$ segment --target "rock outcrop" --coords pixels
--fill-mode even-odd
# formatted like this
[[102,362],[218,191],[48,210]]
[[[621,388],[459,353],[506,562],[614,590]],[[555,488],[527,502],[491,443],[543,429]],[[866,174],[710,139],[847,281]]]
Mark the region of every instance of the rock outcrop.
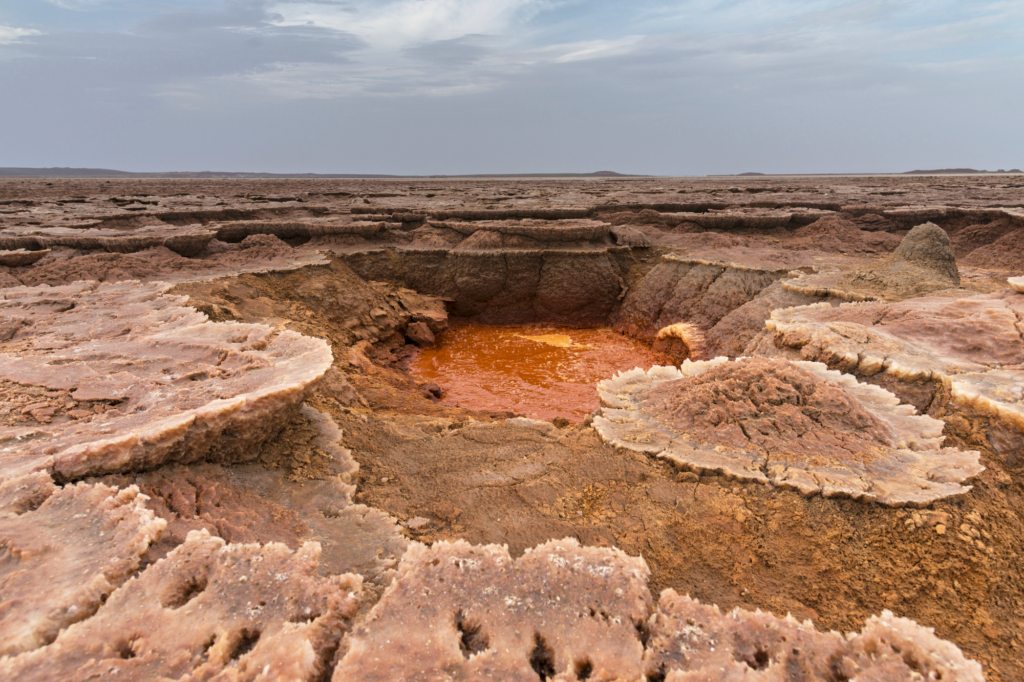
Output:
[[711,329],[729,313],[750,301],[764,289],[787,274],[788,270],[758,270],[723,263],[681,258],[675,255],[667,255],[637,284],[627,291],[621,305],[612,318],[613,327],[617,330],[649,343],[654,342],[659,330],[677,323],[684,322],[705,330]]
[[760,682],[871,680],[901,682],[922,679],[949,682],[983,682],[981,665],[966,658],[956,646],[935,636],[933,631],[887,611],[870,619],[859,633],[818,632],[811,623],[738,609],[728,613],[665,589],[655,611],[646,583],[647,568],[642,559],[633,559],[614,549],[581,547],[574,539],[543,544],[513,561],[504,547],[441,542],[430,548],[414,544],[400,566],[398,578],[348,640],[348,649],[334,673],[333,681],[445,679],[551,681],[601,680],[673,680],[677,682],[715,682],[737,680]]
[[812,296],[829,296],[848,301],[860,301],[877,299],[900,300],[959,287],[961,282],[954,252],[947,234],[942,228],[932,223],[926,223],[914,227],[891,254],[880,262],[842,273],[809,275],[783,282],[784,287],[794,292]]

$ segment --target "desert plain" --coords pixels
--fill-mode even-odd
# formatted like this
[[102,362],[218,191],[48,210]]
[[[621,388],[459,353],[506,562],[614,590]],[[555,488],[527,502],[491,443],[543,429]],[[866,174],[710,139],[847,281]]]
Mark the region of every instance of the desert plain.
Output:
[[[1024,175],[652,178],[644,177],[337,180],[0,180],[0,679],[373,680],[1018,680],[1024,673],[1024,279]],[[529,395],[512,407],[453,397],[460,387],[422,374],[416,363],[460,329],[515,331],[502,372],[525,372],[533,343],[571,348],[573,330],[601,330],[631,344],[624,366],[573,388],[585,408],[531,412]]]

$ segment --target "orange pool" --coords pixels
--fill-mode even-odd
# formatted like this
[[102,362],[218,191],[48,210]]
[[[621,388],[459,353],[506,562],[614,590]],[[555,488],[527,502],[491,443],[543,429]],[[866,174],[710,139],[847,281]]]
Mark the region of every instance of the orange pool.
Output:
[[650,350],[647,346],[608,329],[582,329],[547,327],[502,327],[457,323],[439,337],[436,348],[424,350],[411,360],[410,371],[418,377],[435,382],[445,390],[443,403],[483,411],[512,411],[519,415],[548,420],[561,416],[577,423],[600,406],[595,384],[619,371],[640,367],[647,369],[656,364],[671,364],[667,358]]

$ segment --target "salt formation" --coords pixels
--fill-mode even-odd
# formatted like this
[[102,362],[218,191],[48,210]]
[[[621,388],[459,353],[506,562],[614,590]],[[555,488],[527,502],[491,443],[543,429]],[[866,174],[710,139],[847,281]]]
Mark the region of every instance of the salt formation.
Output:
[[662,592],[657,612],[651,619],[650,637],[645,654],[645,671],[648,680],[661,678],[667,682],[728,682],[735,681],[759,682],[861,680],[882,682],[916,680],[954,682],[983,682],[982,667],[977,662],[966,659],[956,646],[935,636],[933,631],[885,610],[882,615],[870,617],[861,632],[843,636],[834,632],[817,632],[809,621],[801,623],[791,617],[780,619],[768,613],[737,610],[724,614],[715,606],[703,605],[670,589]]
[[929,222],[913,227],[892,254],[880,262],[839,274],[818,274],[799,277],[791,281],[784,281],[782,286],[791,291],[808,295],[831,296],[849,301],[860,301],[876,299],[900,300],[961,286],[954,252],[947,234],[941,227]]
[[693,325],[681,322],[663,328],[658,331],[652,348],[655,352],[662,353],[672,358],[674,364],[679,364],[688,359],[699,358],[703,353],[705,345],[704,335],[702,331]]
[[0,266],[13,267],[17,267],[30,265],[38,261],[52,251],[48,249],[28,251],[22,248],[12,250],[4,250],[0,251]]
[[818,633],[810,623],[737,609],[727,614],[665,589],[655,612],[646,584],[647,564],[615,549],[582,547],[573,539],[542,544],[514,562],[504,547],[440,542],[431,547],[413,545],[400,565],[398,578],[351,636],[347,652],[333,673],[335,682],[370,680],[469,679],[476,680],[660,680],[686,682],[817,680],[823,682],[845,679],[901,681],[920,679],[950,682],[981,682],[981,665],[967,659],[954,644],[938,639],[931,630],[887,612],[870,619],[859,634]]
[[707,362],[684,362],[681,368],[655,367],[646,372],[637,368],[597,384],[604,408],[593,424],[603,439],[619,447],[658,455],[688,469],[716,471],[731,476],[795,489],[806,495],[845,496],[892,505],[922,506],[934,500],[970,490],[959,484],[982,471],[978,452],[941,448],[943,422],[924,416],[915,416],[913,406],[903,405],[890,392],[836,372],[819,363],[747,358],[731,362],[721,357]]
[[1008,278],[1008,283],[1010,284],[1011,288],[1020,293],[1024,293],[1024,277],[1015,277],[1011,278]]
[[988,444],[1005,456],[1016,458],[1024,442],[1024,298],[1007,290],[998,293],[959,299],[924,297],[898,303],[875,302],[834,306],[819,304],[774,311],[766,324],[765,332],[748,346],[747,352],[823,362],[842,372],[855,372],[890,387],[901,399],[931,413],[948,408],[984,416],[994,423],[988,427]]
[[159,544],[151,548],[147,560],[155,560],[185,541],[190,531],[205,530],[232,543],[281,542],[293,547],[312,540],[321,545],[320,570],[326,574],[359,573],[364,579],[364,592],[380,593],[392,581],[394,569],[409,544],[393,516],[373,508],[351,502],[357,488],[351,483],[359,467],[349,450],[340,446],[341,431],[330,417],[306,405],[276,438],[262,446],[258,462],[230,467],[210,464],[173,465],[142,473],[107,475],[102,482],[120,487],[135,485],[152,499],[146,504],[168,523]]
[[115,591],[91,618],[67,628],[49,645],[21,655],[0,659],[0,678],[23,680],[133,680],[167,678],[209,679],[221,673],[224,679],[323,680],[343,632],[347,630],[358,607],[361,578],[349,574],[324,578],[315,576],[320,552],[318,543],[307,543],[294,552],[280,543],[231,545],[202,531],[195,531],[176,550]]
[[[137,487],[118,490],[102,485],[72,485],[55,491],[44,473],[3,483],[0,505],[0,655],[9,655],[32,650],[52,642],[60,630],[92,615],[105,599],[139,567],[141,556],[158,537],[166,524],[147,509]],[[39,505],[40,496],[47,496]]]
[[331,367],[332,355],[326,342],[289,331],[277,332],[265,325],[207,322],[205,315],[183,305],[185,298],[163,295],[168,284],[127,282],[115,284],[79,283],[57,287],[21,287],[3,290],[0,302],[0,380],[45,388],[47,398],[13,424],[0,429],[0,479],[43,469],[65,479],[174,462],[205,460],[229,463],[255,458],[258,445],[278,431],[296,410],[313,384]]
[[646,580],[649,571],[642,558],[632,558],[617,550],[580,546],[576,540],[552,541],[529,551],[513,562],[505,546],[474,546],[461,541],[411,546],[399,568],[398,577],[370,613],[366,621],[353,632],[347,653],[334,672],[334,682],[365,680],[460,679],[527,680],[640,679],[643,647],[636,634],[652,610]]

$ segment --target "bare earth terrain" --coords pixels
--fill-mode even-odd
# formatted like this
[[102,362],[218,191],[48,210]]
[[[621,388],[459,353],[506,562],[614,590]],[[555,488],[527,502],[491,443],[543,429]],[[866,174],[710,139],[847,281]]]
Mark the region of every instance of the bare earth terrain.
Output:
[[[0,679],[399,680],[1020,680],[1024,669],[1024,285],[1024,219],[1024,176],[989,176],[347,180],[0,180]],[[677,366],[604,376],[592,388],[602,405],[591,415],[546,420],[445,398],[447,388],[411,371],[452,324],[534,327],[553,349],[567,346],[557,329],[610,328]]]

